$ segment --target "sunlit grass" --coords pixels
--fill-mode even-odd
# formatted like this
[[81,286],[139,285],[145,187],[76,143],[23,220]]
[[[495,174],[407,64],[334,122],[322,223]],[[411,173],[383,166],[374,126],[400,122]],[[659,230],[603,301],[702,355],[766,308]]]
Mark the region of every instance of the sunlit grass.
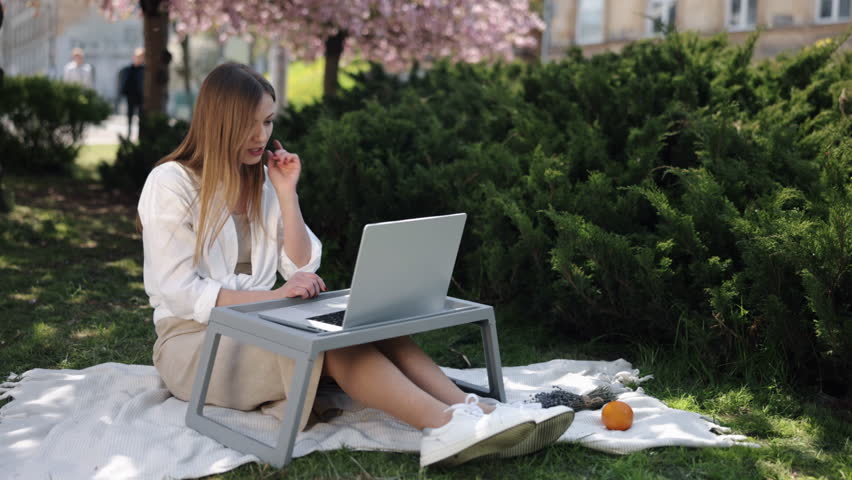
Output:
[[13,300],[32,303],[36,301],[38,297],[37,293],[31,292],[27,293],[19,292],[15,292],[10,295],[10,298]]
[[4,257],[0,257],[0,268],[4,269],[15,270],[20,270],[20,268],[17,264],[12,263],[10,259]]
[[730,412],[747,413],[751,411],[751,406],[754,402],[754,397],[751,391],[745,387],[725,392],[710,401],[710,406],[713,408]]
[[103,332],[90,328],[81,329],[76,331],[72,333],[72,337],[76,339],[90,338],[95,337],[102,334]]
[[93,145],[82,145],[77,157],[75,164],[75,175],[81,178],[92,179],[98,179],[97,166],[102,162],[112,165],[115,160],[119,145],[117,144]]
[[659,399],[671,407],[683,410],[695,410],[698,406],[696,399],[693,395],[686,394],[675,397],[666,397]]
[[36,322],[33,326],[33,338],[37,341],[42,341],[51,340],[57,335],[58,331],[56,327],[42,322]]
[[[299,108],[319,100],[323,93],[323,77],[325,61],[321,58],[313,63],[295,62],[288,66],[287,101],[295,107]],[[354,85],[354,81],[346,73],[361,71],[369,68],[368,63],[360,61],[341,66],[339,77],[339,89],[349,89]]]
[[[135,276],[141,278],[142,272],[142,265],[134,259],[128,258],[124,258],[116,261],[109,262],[105,264],[108,267],[113,267],[121,270],[130,276]],[[141,286],[142,284],[137,282],[133,282]]]

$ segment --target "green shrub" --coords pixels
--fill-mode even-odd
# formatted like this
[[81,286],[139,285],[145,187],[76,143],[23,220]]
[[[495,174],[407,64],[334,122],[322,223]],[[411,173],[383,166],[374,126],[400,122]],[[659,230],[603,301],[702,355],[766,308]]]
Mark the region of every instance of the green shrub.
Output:
[[[751,58],[757,35],[742,45],[731,45],[724,36],[706,38],[671,32],[664,38],[633,43],[619,52],[585,58],[574,49],[563,61],[541,65],[437,65],[404,81],[374,68],[358,75],[357,85],[334,100],[284,112],[273,135],[305,160],[300,195],[304,217],[325,243],[322,274],[331,288],[344,288],[349,281],[364,223],[463,211],[470,214],[451,285],[451,293],[529,313],[518,321],[549,325],[572,339],[614,338],[651,342],[688,351],[695,373],[711,380],[720,370],[763,380],[794,379],[842,396],[852,381],[852,280],[849,275],[852,255],[852,105],[841,103],[852,87],[852,53],[835,51],[842,41],[825,42],[797,53],[755,63]],[[117,187],[137,192],[152,164],[177,144],[183,131],[169,126],[158,147],[123,145],[116,167],[126,182],[101,174]]]
[[647,340],[694,352],[696,374],[711,375],[719,365],[739,374],[849,385],[852,357],[847,343],[852,325],[849,229],[852,168],[849,119],[837,104],[844,87],[852,92],[852,53],[835,53],[840,41],[825,42],[796,54],[754,64],[750,59],[757,35],[743,45],[730,45],[724,36],[702,39],[690,34],[670,33],[665,39],[633,43],[618,54],[606,54],[588,59],[573,53],[562,62],[534,66],[498,65],[492,67],[442,64],[406,83],[371,72],[366,88],[355,87],[338,104],[316,104],[285,120],[282,130],[291,148],[305,159],[301,196],[306,219],[325,241],[323,274],[339,287],[347,284],[365,222],[465,211],[470,217],[452,284],[452,292],[503,306],[513,304],[529,312],[530,321],[551,323],[574,339],[606,336]]
[[170,119],[163,115],[147,115],[143,121],[143,130],[147,133],[142,141],[135,143],[122,136],[115,162],[111,165],[103,161],[97,168],[104,187],[111,190],[117,190],[135,198],[140,193],[148,174],[156,162],[166,155],[170,153],[180,144],[187,132],[189,124],[185,121]]
[[68,84],[39,76],[29,77],[7,77],[0,85],[0,149],[4,154],[4,165],[10,172],[27,173],[69,174],[76,157],[84,130],[87,126],[99,123],[106,119],[111,111],[111,105],[99,97],[94,91],[75,84]]

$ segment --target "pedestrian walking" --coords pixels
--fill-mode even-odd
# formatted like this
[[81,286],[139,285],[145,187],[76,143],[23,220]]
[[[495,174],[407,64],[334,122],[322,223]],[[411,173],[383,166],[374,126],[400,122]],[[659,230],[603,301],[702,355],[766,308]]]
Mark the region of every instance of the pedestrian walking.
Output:
[[144,118],[143,100],[144,94],[144,58],[145,52],[143,48],[137,48],[134,52],[132,63],[120,70],[118,79],[119,83],[119,95],[125,97],[127,106],[128,129],[127,136],[131,136],[133,116],[137,115],[137,132]]

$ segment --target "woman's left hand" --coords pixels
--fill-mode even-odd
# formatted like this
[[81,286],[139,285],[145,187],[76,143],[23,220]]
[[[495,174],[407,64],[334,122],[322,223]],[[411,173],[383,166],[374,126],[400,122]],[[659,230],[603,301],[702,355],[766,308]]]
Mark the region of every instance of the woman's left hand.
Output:
[[276,148],[275,153],[267,149],[267,160],[268,174],[272,183],[278,194],[295,193],[301,169],[301,162],[298,155],[286,151],[278,140],[273,140]]

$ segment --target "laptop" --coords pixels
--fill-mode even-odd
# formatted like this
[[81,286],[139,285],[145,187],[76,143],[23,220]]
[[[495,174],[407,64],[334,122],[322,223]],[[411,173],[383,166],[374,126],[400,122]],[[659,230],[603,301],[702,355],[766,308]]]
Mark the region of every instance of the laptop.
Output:
[[364,227],[349,294],[323,298],[324,294],[309,301],[285,307],[257,312],[261,318],[297,328],[318,332],[331,332],[446,311],[445,301],[466,218],[466,213],[369,224]]

